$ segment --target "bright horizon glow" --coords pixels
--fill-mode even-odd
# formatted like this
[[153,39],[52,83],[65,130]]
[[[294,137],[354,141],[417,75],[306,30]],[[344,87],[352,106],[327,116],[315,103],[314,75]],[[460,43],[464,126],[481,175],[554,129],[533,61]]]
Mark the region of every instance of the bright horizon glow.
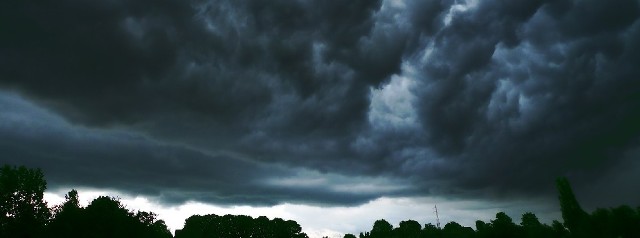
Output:
[[[403,220],[416,220],[423,226],[428,223],[436,224],[436,218],[432,208],[437,204],[439,212],[441,227],[452,220],[464,226],[475,228],[475,220],[481,220],[488,222],[493,218],[497,212],[503,211],[513,218],[515,223],[519,223],[521,214],[527,211],[532,211],[540,218],[541,222],[550,224],[553,219],[559,219],[560,215],[559,210],[555,211],[553,207],[544,207],[532,202],[486,202],[470,200],[456,200],[434,197],[389,198],[387,197],[379,198],[364,204],[352,207],[338,206],[320,206],[286,203],[270,207],[262,206],[249,206],[245,205],[221,206],[192,201],[179,205],[165,205],[144,196],[131,196],[116,191],[89,189],[78,189],[81,206],[86,206],[94,199],[100,196],[110,196],[118,198],[127,209],[134,211],[144,211],[156,213],[158,218],[164,220],[172,233],[177,229],[182,229],[185,221],[189,216],[210,214],[223,215],[229,214],[236,215],[247,215],[253,217],[265,216],[270,219],[279,218],[296,221],[310,238],[320,238],[326,236],[333,238],[342,238],[344,234],[351,233],[357,236],[361,232],[370,231],[375,220],[385,219],[395,227]],[[66,191],[61,190],[53,192],[45,192],[44,197],[50,207],[63,203]]]

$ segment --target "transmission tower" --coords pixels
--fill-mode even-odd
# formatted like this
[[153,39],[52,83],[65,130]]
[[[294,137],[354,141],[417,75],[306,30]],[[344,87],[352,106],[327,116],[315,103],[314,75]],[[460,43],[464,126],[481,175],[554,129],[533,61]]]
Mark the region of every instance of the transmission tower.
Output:
[[440,223],[439,216],[438,212],[437,205],[434,205],[434,207],[435,211],[434,211],[436,215],[436,225],[439,230],[440,228]]

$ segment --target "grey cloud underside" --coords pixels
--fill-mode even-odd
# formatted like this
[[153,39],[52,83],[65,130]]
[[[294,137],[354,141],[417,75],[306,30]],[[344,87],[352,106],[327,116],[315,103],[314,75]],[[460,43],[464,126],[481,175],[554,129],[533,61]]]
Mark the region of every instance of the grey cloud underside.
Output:
[[[274,204],[284,202],[358,204],[380,196],[407,196],[439,193],[460,196],[551,195],[552,181],[558,176],[571,176],[579,186],[621,180],[609,171],[632,163],[638,149],[640,110],[640,9],[638,1],[352,1],[344,2],[278,1],[128,1],[31,3],[11,0],[0,4],[0,84],[3,103],[0,112],[2,132],[8,139],[1,143],[2,162],[23,163],[44,168],[54,185],[108,187],[160,197],[168,202],[195,200],[222,203]],[[358,192],[345,191],[339,184],[353,185]],[[365,187],[367,180],[380,189]]]
[[[219,204],[240,204],[273,205],[283,201],[307,203],[338,204],[355,204],[367,201],[380,194],[377,192],[366,191],[362,193],[331,190],[340,182],[340,178],[334,179],[337,183],[325,183],[322,187],[305,184],[298,186],[284,186],[279,181],[286,181],[292,178],[300,178],[300,171],[282,166],[247,160],[232,154],[208,154],[183,146],[169,145],[138,135],[119,130],[93,129],[71,125],[61,118],[26,101],[15,94],[4,93],[0,98],[3,107],[0,116],[0,134],[4,135],[0,147],[2,151],[3,163],[16,164],[43,168],[51,189],[55,191],[79,186],[83,187],[122,190],[127,193],[148,195],[167,203],[181,203],[187,201],[201,201]],[[325,173],[326,177],[336,176]]]

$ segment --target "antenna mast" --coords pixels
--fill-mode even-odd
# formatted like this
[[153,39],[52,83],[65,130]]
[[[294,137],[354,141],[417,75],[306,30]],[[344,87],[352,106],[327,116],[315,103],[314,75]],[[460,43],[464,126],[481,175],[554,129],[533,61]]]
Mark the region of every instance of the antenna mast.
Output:
[[438,212],[437,205],[434,205],[435,212],[436,216],[436,225],[439,230],[440,228],[440,224]]

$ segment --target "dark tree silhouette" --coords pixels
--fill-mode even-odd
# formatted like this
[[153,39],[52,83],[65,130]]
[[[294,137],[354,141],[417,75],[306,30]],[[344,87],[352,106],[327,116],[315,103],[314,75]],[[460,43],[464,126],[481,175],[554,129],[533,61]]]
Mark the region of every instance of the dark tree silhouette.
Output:
[[139,212],[135,214],[127,209],[115,198],[102,196],[95,199],[85,208],[82,217],[83,221],[83,229],[82,234],[86,237],[168,237],[172,237],[164,224],[164,222],[156,221],[155,214],[143,212]]
[[544,237],[553,237],[553,231],[551,227],[543,224],[540,222],[536,215],[530,212],[522,214],[521,222],[523,237],[531,238]]
[[40,169],[29,169],[23,166],[15,167],[4,165],[0,171],[0,237],[39,237],[43,236],[45,226],[50,216],[50,212],[46,204],[43,199],[43,194],[46,187],[46,182]]
[[492,228],[490,224],[485,223],[484,221],[478,220],[477,220],[475,224],[476,226],[476,236],[480,238],[485,238],[492,237],[491,231],[492,233]]
[[444,226],[442,230],[442,234],[446,237],[447,237],[470,238],[474,236],[474,234],[475,234],[473,229],[469,227],[465,227],[457,223],[458,222],[451,221]]
[[559,221],[555,220],[552,222],[552,226],[554,237],[562,238],[566,238],[570,236],[569,230]]
[[85,224],[85,230],[84,234],[93,237],[116,237],[127,234],[129,230],[132,230],[130,226],[133,221],[133,218],[127,209],[117,200],[110,197],[102,196],[92,201],[85,210],[84,218]]
[[289,220],[288,221],[278,218],[271,220],[263,216],[254,219],[248,216],[240,215],[239,216],[231,215],[220,216],[213,214],[208,215],[195,215],[188,218],[185,222],[184,228],[176,232],[176,238],[213,238],[222,237],[231,238],[252,237],[275,238],[307,238],[308,236],[301,231],[301,227],[297,222]]
[[381,238],[390,237],[393,229],[393,226],[385,220],[383,219],[375,221],[372,229],[370,233],[370,237],[375,238]]
[[[523,214],[519,225],[514,223],[512,219],[504,212],[498,212],[495,219],[488,223],[479,220],[475,222],[476,228],[475,232],[472,228],[462,226],[455,222],[448,222],[442,230],[430,223],[426,224],[420,232],[419,237],[426,238],[458,238],[462,237],[487,238],[517,238],[521,237],[528,238],[540,237],[551,238],[588,238],[592,237],[605,238],[640,238],[640,208],[633,209],[627,205],[609,209],[597,209],[589,216],[580,206],[566,178],[558,178],[557,185],[562,214],[565,223],[555,220],[550,225],[542,224],[535,214],[528,212]],[[379,237],[386,237],[397,238],[412,237],[412,233],[406,231],[415,231],[415,221],[402,221],[399,228],[393,229],[392,225],[384,220],[379,220],[374,223],[374,227],[370,233],[360,233],[360,238]],[[389,233],[392,228],[393,232]]]
[[441,237],[441,230],[435,225],[434,225],[430,223],[426,223],[422,231],[422,237]]
[[491,226],[493,229],[492,236],[498,238],[502,238],[517,237],[519,236],[518,227],[513,221],[506,213],[502,212],[498,212],[496,215],[496,219],[491,221]]
[[636,213],[631,207],[624,205],[616,208],[611,209],[611,218],[612,222],[611,223],[613,226],[611,230],[614,237],[621,237],[625,238],[636,237],[640,237],[640,214]]
[[173,237],[164,221],[157,219],[157,215],[153,213],[148,212],[138,211],[135,216],[141,224],[138,225],[139,233],[146,235],[148,237],[166,238]]
[[562,177],[557,180],[557,187],[558,191],[561,210],[564,223],[571,233],[573,237],[591,237],[595,234],[591,228],[589,220],[589,215],[582,209],[575,196],[567,178]]
[[[71,190],[65,197],[65,201],[49,210],[43,200],[43,193],[47,186],[41,170],[22,167],[5,166],[0,169],[0,238],[79,237],[99,238],[116,237],[131,238],[135,237],[164,238],[172,237],[164,221],[158,219],[154,213],[142,211],[133,212],[125,208],[118,199],[105,196],[96,198],[86,207],[80,207],[77,190]],[[383,219],[375,221],[371,231],[358,234],[360,238],[500,238],[532,238],[537,237],[560,238],[640,238],[640,207],[635,209],[625,205],[607,209],[597,209],[590,215],[581,208],[566,178],[559,178],[557,182],[558,195],[564,223],[554,220],[551,226],[541,223],[535,214],[529,212],[522,214],[521,223],[516,225],[505,212],[498,212],[495,219],[488,223],[479,220],[475,222],[476,230],[461,225],[453,221],[448,223],[441,229],[430,223],[421,226],[417,221],[409,220],[400,222],[399,227],[395,228],[390,223]],[[277,218],[271,220],[263,216],[257,218],[241,215],[231,215],[219,216],[212,214],[203,216],[195,215],[185,220],[185,228],[176,231],[175,238],[204,238],[213,237],[236,238],[244,237],[267,238],[307,238],[300,225],[294,221]],[[345,234],[343,238],[356,238],[354,234]]]
[[594,228],[597,230],[597,235],[600,237],[607,237],[609,233],[610,234],[614,234],[616,232],[614,229],[615,226],[613,222],[613,215],[612,215],[610,210],[606,209],[598,208],[600,209],[597,209],[592,213],[591,218],[595,226]]
[[65,201],[63,204],[55,206],[53,209],[53,218],[47,228],[47,233],[55,237],[74,237],[78,236],[77,232],[80,227],[76,227],[82,223],[82,215],[84,211],[80,206],[79,202],[78,193],[76,190],[71,190],[65,197]]
[[399,225],[399,227],[394,230],[394,236],[397,237],[412,238],[416,238],[420,237],[420,234],[422,229],[421,224],[414,220],[408,220],[406,221],[401,221]]
[[164,222],[157,219],[155,214],[150,212],[139,211],[135,213],[128,210],[116,199],[111,197],[103,196],[96,198],[85,208],[80,207],[77,191],[73,190],[66,195],[66,201],[61,205],[54,207],[54,217],[47,227],[47,237],[90,237],[94,238],[121,237],[132,237],[169,238],[172,236]]

